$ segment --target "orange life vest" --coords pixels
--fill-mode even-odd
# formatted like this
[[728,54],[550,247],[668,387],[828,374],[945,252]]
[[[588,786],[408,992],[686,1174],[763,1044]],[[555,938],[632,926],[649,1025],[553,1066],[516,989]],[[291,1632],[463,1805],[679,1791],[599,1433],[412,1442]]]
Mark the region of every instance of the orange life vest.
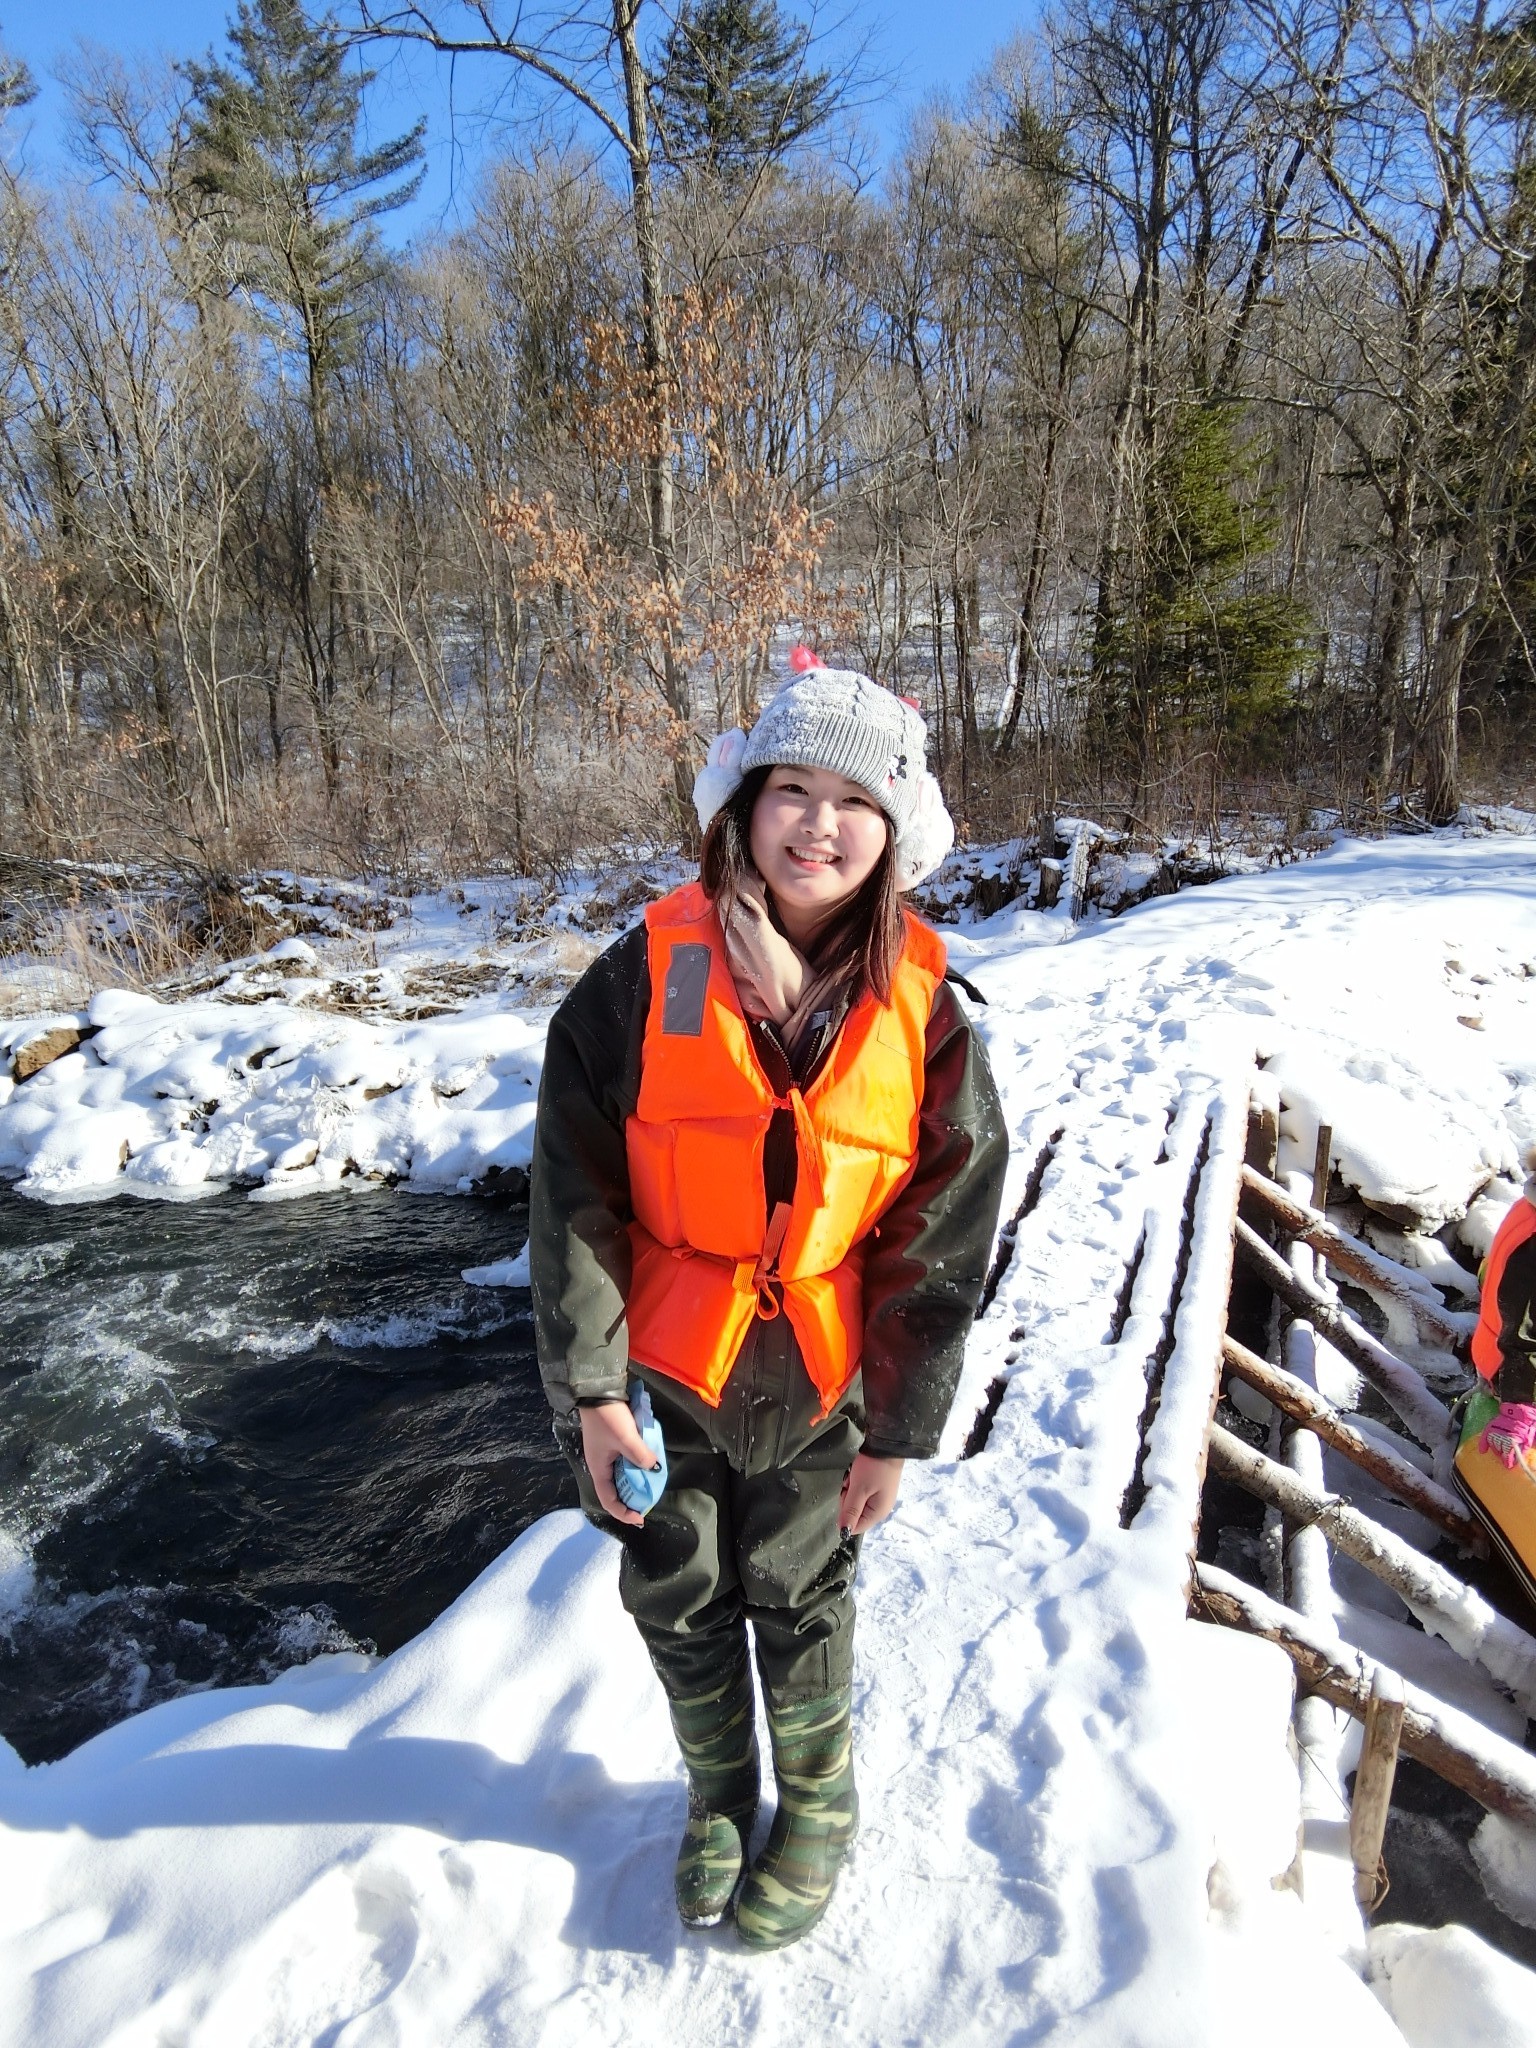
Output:
[[1479,1317],[1471,1347],[1473,1361],[1481,1376],[1491,1381],[1504,1363],[1502,1343],[1504,1317],[1499,1304],[1499,1294],[1508,1260],[1515,1249],[1536,1234],[1536,1205],[1523,1196],[1513,1203],[1500,1225],[1482,1269]]
[[[636,1110],[626,1124],[634,1267],[626,1304],[630,1356],[683,1383],[716,1407],[754,1317],[779,1313],[775,1282],[826,1414],[859,1369],[863,1329],[861,1244],[909,1177],[915,1162],[929,1014],[947,959],[941,940],[912,915],[887,1006],[867,995],[853,1007],[811,1086],[776,1093],[757,1056],[728,964],[720,924],[702,887],[692,883],[646,910],[651,989]],[[768,1128],[779,1109],[794,1115],[798,1169],[793,1200],[767,1215],[763,1163]]]

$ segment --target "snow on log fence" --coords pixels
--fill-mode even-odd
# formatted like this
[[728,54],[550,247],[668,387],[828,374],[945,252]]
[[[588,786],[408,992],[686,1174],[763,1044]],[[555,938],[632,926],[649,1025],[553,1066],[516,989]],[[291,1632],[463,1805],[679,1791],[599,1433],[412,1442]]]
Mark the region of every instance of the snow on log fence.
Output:
[[[1464,1351],[1473,1319],[1447,1310],[1424,1279],[1339,1229],[1324,1213],[1333,1134],[1323,1126],[1311,1189],[1294,1173],[1288,1189],[1277,1180],[1274,1108],[1232,1092],[1211,1100],[1176,1266],[1138,1275],[1137,1299],[1164,1289],[1166,1338],[1150,1357],[1141,1454],[1122,1519],[1132,1529],[1179,1531],[1188,1556],[1187,1591],[1191,1615],[1275,1642],[1296,1667],[1298,1747],[1307,1756],[1309,1701],[1347,1712],[1366,1729],[1350,1805],[1355,1897],[1367,1917],[1385,1893],[1381,1848],[1399,1750],[1495,1813],[1536,1828],[1536,1761],[1525,1750],[1341,1639],[1333,1623],[1330,1554],[1346,1555],[1396,1592],[1419,1622],[1536,1717],[1536,1637],[1491,1605],[1465,1578],[1323,1483],[1324,1445],[1470,1558],[1487,1558],[1488,1538],[1450,1486],[1456,1434],[1449,1408],[1421,1371],[1348,1312],[1329,1278],[1336,1273],[1411,1327],[1422,1345],[1446,1355]],[[1282,1530],[1286,1602],[1196,1556],[1206,1470],[1260,1501]],[[1348,1420],[1315,1384],[1318,1341],[1333,1347],[1378,1393],[1406,1433]],[[1261,1358],[1227,1331],[1234,1272],[1240,1268],[1283,1310],[1282,1365]],[[1225,1381],[1250,1390],[1244,1414],[1270,1416],[1281,1455],[1262,1453],[1216,1420]]]
[[[1355,1901],[1367,1917],[1385,1894],[1380,1850],[1399,1752],[1425,1765],[1491,1812],[1536,1828],[1536,1757],[1339,1635],[1329,1566],[1333,1554],[1346,1555],[1396,1593],[1419,1623],[1530,1715],[1536,1715],[1536,1635],[1499,1610],[1460,1573],[1324,1482],[1324,1448],[1364,1478],[1366,1502],[1384,1495],[1418,1517],[1425,1544],[1452,1544],[1463,1559],[1487,1560],[1491,1543],[1451,1484],[1455,1434],[1449,1407],[1421,1368],[1348,1310],[1332,1275],[1376,1302],[1390,1330],[1409,1332],[1436,1379],[1456,1378],[1474,1319],[1448,1309],[1428,1280],[1346,1233],[1325,1212],[1333,1134],[1321,1129],[1313,1174],[1278,1180],[1276,1109],[1253,1096],[1248,1073],[1224,1081],[1185,1079],[1155,1165],[1162,1187],[1147,1207],[1110,1317],[1103,1355],[1139,1358],[1146,1390],[1119,1517],[1122,1528],[1148,1545],[1153,1574],[1189,1615],[1275,1642],[1295,1667],[1297,1748],[1304,1767],[1338,1739],[1335,1709],[1354,1717],[1367,1731],[1349,1805]],[[977,1321],[985,1326],[1013,1314],[1007,1288],[1022,1232],[1055,1204],[1054,1184],[1080,1136],[1056,1111],[1045,1113],[1013,1159],[996,1254]],[[1197,1558],[1207,1473],[1261,1501],[1281,1540],[1284,1600]],[[976,1367],[989,1368],[960,1457],[984,1451],[1017,1354],[995,1342],[1003,1325],[976,1348]],[[1262,1358],[1227,1329],[1236,1281],[1281,1310],[1279,1361]],[[1318,1388],[1318,1353],[1326,1345],[1352,1366],[1397,1422],[1344,1412]],[[1236,1386],[1247,1398],[1239,1413],[1270,1431],[1271,1456],[1217,1421],[1220,1400]],[[1336,1819],[1346,1798],[1340,1780],[1304,1789],[1303,1812]]]

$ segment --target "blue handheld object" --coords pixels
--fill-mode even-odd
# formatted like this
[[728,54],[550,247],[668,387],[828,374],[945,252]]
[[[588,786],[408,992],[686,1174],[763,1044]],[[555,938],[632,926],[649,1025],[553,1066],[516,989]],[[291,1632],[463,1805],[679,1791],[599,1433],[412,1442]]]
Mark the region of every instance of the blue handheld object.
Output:
[[661,1426],[655,1419],[648,1394],[642,1382],[636,1380],[631,1391],[630,1407],[642,1440],[660,1462],[657,1470],[648,1470],[627,1459],[616,1459],[614,1469],[614,1486],[620,1500],[632,1511],[644,1515],[657,1504],[665,1489],[668,1473]]

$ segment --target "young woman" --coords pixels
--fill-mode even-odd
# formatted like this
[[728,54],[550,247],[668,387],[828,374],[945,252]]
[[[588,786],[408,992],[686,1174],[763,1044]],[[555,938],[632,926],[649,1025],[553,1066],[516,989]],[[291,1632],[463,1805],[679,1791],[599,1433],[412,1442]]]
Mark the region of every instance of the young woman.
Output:
[[[953,829],[924,762],[925,729],[916,708],[857,673],[828,670],[804,659],[752,728],[717,739],[694,791],[705,833],[700,881],[671,893],[586,972],[552,1021],[541,1089],[530,1204],[534,1301],[542,1375],[591,1520],[621,1539],[620,1591],[665,1689],[689,1781],[689,1813],[675,1871],[678,1908],[688,1926],[714,1925],[734,1904],[740,1938],[759,1949],[794,1941],[823,1915],[858,1818],[851,1750],[853,1587],[860,1537],[892,1511],[906,1459],[933,1456],[948,1412],[995,1230],[1007,1140],[983,1050],[946,978],[943,943],[897,900],[949,850]],[[640,1379],[663,1433],[669,1477],[659,1501],[642,1517],[615,1492],[616,1460],[652,1467],[627,1399]],[[765,1848],[745,1870],[760,1789],[749,1621],[771,1737],[778,1805]]]

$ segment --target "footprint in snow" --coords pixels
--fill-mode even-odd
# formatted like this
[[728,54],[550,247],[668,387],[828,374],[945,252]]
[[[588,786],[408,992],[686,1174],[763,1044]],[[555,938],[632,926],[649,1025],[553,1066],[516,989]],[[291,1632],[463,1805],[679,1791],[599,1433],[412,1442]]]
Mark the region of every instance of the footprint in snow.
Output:
[[1056,1533],[1068,1550],[1076,1549],[1085,1541],[1090,1531],[1089,1517],[1079,1504],[1054,1488],[1037,1487],[1029,1489],[1029,1498],[1053,1526]]

